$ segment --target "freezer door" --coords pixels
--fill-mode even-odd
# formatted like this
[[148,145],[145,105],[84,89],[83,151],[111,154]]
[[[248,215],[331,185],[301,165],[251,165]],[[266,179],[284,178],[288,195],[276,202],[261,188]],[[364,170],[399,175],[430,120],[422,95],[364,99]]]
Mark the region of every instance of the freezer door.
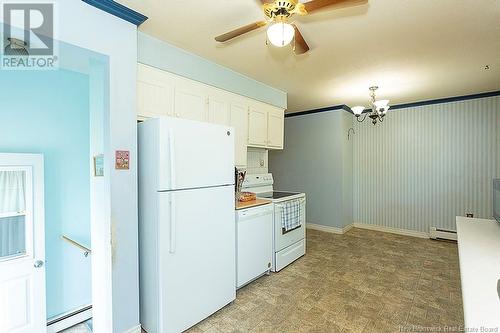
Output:
[[165,117],[159,119],[160,124],[159,131],[160,140],[159,155],[160,168],[159,173],[160,191],[169,190],[186,189],[234,184],[234,129],[230,127],[175,118]]
[[234,300],[236,296],[235,289],[236,278],[235,269],[235,229],[234,206],[234,191],[232,186],[158,193],[160,206],[159,233],[159,268],[160,308],[160,332],[165,333],[181,332],[194,325]]

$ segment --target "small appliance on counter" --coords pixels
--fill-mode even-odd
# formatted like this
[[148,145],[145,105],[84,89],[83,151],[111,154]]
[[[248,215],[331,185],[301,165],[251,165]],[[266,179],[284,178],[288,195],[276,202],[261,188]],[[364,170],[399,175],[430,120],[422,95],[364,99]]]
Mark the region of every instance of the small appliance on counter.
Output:
[[[258,198],[268,199],[272,201],[274,210],[273,227],[273,256],[272,271],[277,272],[293,262],[305,254],[306,248],[306,242],[305,233],[306,225],[305,216],[306,200],[305,193],[287,192],[282,192],[274,191],[274,180],[271,173],[265,174],[256,174],[246,175],[242,188],[244,190],[256,193]],[[292,223],[289,216],[293,214],[295,218]]]
[[242,186],[246,176],[246,171],[244,170],[239,170],[235,167],[235,193],[236,201],[243,202],[253,201],[256,200],[256,194],[252,192],[242,192]]

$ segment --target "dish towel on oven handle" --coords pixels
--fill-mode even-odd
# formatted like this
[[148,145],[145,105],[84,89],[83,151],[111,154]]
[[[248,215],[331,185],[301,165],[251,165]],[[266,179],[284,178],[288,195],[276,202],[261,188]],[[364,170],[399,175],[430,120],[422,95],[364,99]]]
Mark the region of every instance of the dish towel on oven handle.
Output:
[[294,200],[292,201],[284,202],[282,212],[282,227],[286,233],[287,232],[297,228],[301,226],[301,222],[302,208],[301,204],[299,200]]

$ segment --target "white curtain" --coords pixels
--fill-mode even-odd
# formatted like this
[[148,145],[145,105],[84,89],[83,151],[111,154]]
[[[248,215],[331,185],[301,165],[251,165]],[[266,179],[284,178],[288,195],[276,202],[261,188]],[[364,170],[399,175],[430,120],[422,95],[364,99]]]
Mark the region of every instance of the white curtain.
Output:
[[12,171],[0,171],[0,257],[22,253],[25,249],[25,217],[23,214],[25,210],[25,172],[14,170]]

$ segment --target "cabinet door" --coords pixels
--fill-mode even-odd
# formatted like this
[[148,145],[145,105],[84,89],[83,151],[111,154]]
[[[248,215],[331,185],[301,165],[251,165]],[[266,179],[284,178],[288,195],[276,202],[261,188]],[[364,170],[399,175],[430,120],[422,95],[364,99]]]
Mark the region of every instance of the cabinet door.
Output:
[[273,109],[268,111],[268,147],[271,148],[283,149],[284,135],[284,110]]
[[230,106],[228,102],[221,96],[209,95],[208,100],[208,106],[209,110],[208,112],[209,122],[222,125],[230,126],[230,121],[231,117],[230,112]]
[[175,84],[175,116],[186,119],[200,121],[208,121],[207,95],[206,92],[205,87],[195,82],[190,82],[183,79],[178,79]]
[[248,146],[265,147],[267,144],[267,123],[268,119],[267,115],[267,111],[262,109],[257,109],[253,107],[250,107],[248,115]]
[[174,87],[173,78],[167,73],[161,70],[151,67],[145,65],[139,64],[138,69],[137,94],[138,99],[138,118],[142,119],[160,116],[173,116],[174,100]]
[[230,108],[230,124],[235,130],[236,135],[235,138],[235,165],[239,167],[246,167],[247,163],[247,151],[248,129],[248,107],[241,104],[231,103]]

